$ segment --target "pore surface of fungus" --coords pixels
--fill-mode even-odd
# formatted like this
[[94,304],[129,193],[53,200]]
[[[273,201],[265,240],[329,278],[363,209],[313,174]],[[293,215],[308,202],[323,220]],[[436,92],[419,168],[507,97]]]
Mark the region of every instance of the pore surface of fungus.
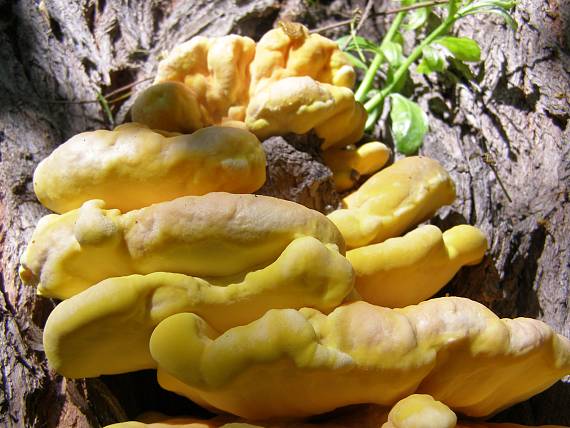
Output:
[[78,134],[60,146],[37,166],[34,176],[34,189],[40,202],[49,209],[61,213],[78,208],[89,199],[103,199],[108,207],[127,211],[188,195],[202,195],[210,192],[221,191],[236,193],[251,193],[261,187],[265,180],[266,161],[263,149],[256,136],[245,130],[218,126],[201,129],[190,135],[164,136],[136,123],[129,123],[118,127],[113,131],[101,130]]
[[88,201],[79,209],[60,215],[51,214],[41,219],[21,259],[20,276],[26,284],[38,285],[39,294],[50,297],[67,298],[103,280],[111,277],[158,272],[171,272],[203,277],[224,277],[241,274],[271,264],[295,238],[311,235],[325,244],[336,246],[340,253],[344,255],[344,241],[336,227],[322,214],[295,203],[265,196],[212,193],[203,196],[189,196],[122,214],[119,210],[105,210],[103,201]]
[[360,296],[369,303],[389,307],[402,307],[418,303],[432,296],[444,286],[457,272],[462,266],[480,263],[487,248],[487,240],[483,233],[477,228],[467,225],[457,226],[443,233],[436,226],[426,225],[413,230],[404,236],[389,239],[381,243],[369,245],[348,251],[347,257],[355,269],[356,277],[355,287]]
[[371,177],[356,191],[343,199],[344,208],[334,211],[327,216],[338,227],[345,239],[348,248],[354,248],[381,242],[388,238],[395,237],[430,217],[439,207],[452,203],[455,198],[455,188],[450,176],[438,162],[430,158],[418,156],[405,158],[382,170]]
[[190,313],[176,314],[162,321],[153,332],[150,343],[151,354],[158,364],[158,378],[162,386],[196,401],[247,418],[302,417],[325,412],[348,404],[371,403],[391,405],[414,392],[431,395],[454,410],[470,416],[484,417],[536,394],[570,372],[570,340],[556,334],[544,323],[531,319],[500,319],[482,305],[469,299],[449,297],[436,299],[400,309],[388,309],[360,302],[340,306],[327,316],[313,309],[292,309],[270,310],[261,318],[245,326],[236,327],[220,334],[199,317]]

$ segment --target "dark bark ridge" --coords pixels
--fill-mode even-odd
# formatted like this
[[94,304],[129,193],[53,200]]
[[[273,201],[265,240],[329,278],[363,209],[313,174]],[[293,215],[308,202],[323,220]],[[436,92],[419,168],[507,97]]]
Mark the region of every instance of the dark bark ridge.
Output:
[[[246,0],[121,2],[112,0],[43,1],[21,0],[14,2],[0,1],[0,248],[1,261],[0,294],[2,386],[0,393],[0,425],[17,427],[98,426],[126,419],[149,407],[138,390],[167,402],[175,399],[158,391],[149,374],[125,375],[110,379],[66,380],[49,370],[42,351],[41,328],[55,303],[35,296],[35,290],[23,286],[17,277],[18,259],[38,219],[47,212],[33,196],[32,174],[36,164],[62,142],[79,132],[113,125],[96,99],[99,93],[105,95],[122,86],[152,76],[163,51],[198,34],[219,35],[234,32],[254,37],[271,27],[279,15],[300,19],[312,27],[347,16],[358,3],[336,1],[308,6],[301,1]],[[475,38],[482,45],[485,61],[474,69],[478,77],[476,84],[461,81],[455,86],[445,79],[429,77],[414,89],[430,117],[430,133],[420,153],[440,160],[457,182],[458,200],[451,208],[442,211],[433,222],[445,226],[467,221],[484,229],[492,245],[484,264],[462,271],[444,291],[482,301],[501,316],[533,316],[544,320],[560,333],[570,337],[568,314],[570,258],[569,157],[570,79],[570,8],[567,2],[522,0],[514,13],[520,29],[513,33],[489,15],[465,21],[459,33]],[[282,141],[269,151],[275,159],[296,159],[307,180],[291,180],[300,187],[265,192],[299,200],[322,210],[338,201],[327,173],[313,153],[303,153]],[[570,424],[568,384],[560,382],[553,388],[498,417],[530,424]],[[125,118],[133,97],[112,107],[117,124]],[[377,38],[385,23],[380,19],[367,23],[362,31]],[[134,393],[124,391],[135,383]],[[133,88],[138,92],[146,83]]]

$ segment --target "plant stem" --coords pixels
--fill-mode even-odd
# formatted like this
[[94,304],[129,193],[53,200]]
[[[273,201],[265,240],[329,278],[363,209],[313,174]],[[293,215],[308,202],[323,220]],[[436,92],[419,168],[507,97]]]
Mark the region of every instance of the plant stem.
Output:
[[420,56],[424,48],[430,44],[437,38],[448,31],[455,21],[455,16],[450,16],[422,41],[399,67],[394,74],[392,82],[363,105],[369,113],[380,105],[382,105],[386,97],[389,95],[405,74],[408,69]]
[[382,113],[383,107],[381,104],[377,109],[373,110],[368,116],[365,125],[365,129],[366,131],[370,131],[374,126],[378,120],[379,120]]
[[406,11],[400,11],[395,17],[388,31],[383,39],[375,56],[362,81],[355,94],[356,101],[363,102],[368,92],[372,86],[376,75],[380,66],[383,62],[385,58],[382,52],[386,44],[391,41],[398,30],[406,14]]
[[[398,13],[404,11],[409,11],[422,8],[427,7],[444,4],[448,3],[448,0],[435,0],[431,1],[428,1],[417,3],[413,5],[396,8],[392,9],[388,9],[370,14],[375,17],[389,15]],[[314,29],[308,31],[311,33],[317,33],[322,32],[333,29],[343,26],[349,25],[354,19],[348,19],[336,23]],[[363,18],[360,22],[364,22]]]
[[100,93],[97,94],[97,99],[101,105],[103,110],[104,111],[111,126],[112,127],[114,127],[114,119],[113,114],[105,97]]

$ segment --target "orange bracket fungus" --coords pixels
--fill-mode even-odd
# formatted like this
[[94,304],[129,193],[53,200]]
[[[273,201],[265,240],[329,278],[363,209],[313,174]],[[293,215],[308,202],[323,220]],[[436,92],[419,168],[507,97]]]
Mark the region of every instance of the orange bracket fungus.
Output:
[[366,116],[365,108],[355,100],[352,90],[355,80],[355,73],[348,59],[335,42],[316,34],[309,34],[306,28],[296,24],[294,30],[286,26],[269,31],[256,44],[248,37],[230,36],[207,38],[199,36],[176,47],[159,65],[154,84],[139,95],[133,107],[133,120],[143,123],[153,128],[177,132],[190,132],[204,126],[219,124],[229,121],[241,121],[260,138],[289,133],[306,133],[312,129],[324,140],[322,148],[355,143],[362,137]]
[[272,263],[265,267],[246,273],[240,282],[238,278],[217,278],[210,281],[177,273],[157,272],[146,275],[134,275],[109,278],[59,304],[50,314],[44,330],[43,343],[50,366],[63,375],[70,378],[87,377],[126,372],[157,367],[149,352],[149,340],[154,327],[168,316],[181,312],[193,312],[205,319],[213,327],[221,331],[253,321],[272,308],[297,308],[309,306],[329,312],[339,305],[352,288],[354,280],[352,266],[337,250],[335,245],[326,246],[314,237],[306,236],[294,239]]
[[392,152],[385,144],[378,142],[370,142],[361,145],[357,148],[349,147],[342,149],[331,149],[323,152],[323,159],[332,172],[336,188],[339,191],[348,190],[354,186],[361,176],[372,174],[381,169],[388,161]]
[[457,272],[464,265],[478,264],[482,259],[487,248],[487,240],[483,233],[477,228],[467,225],[459,225],[443,233],[435,226],[427,225],[414,230],[404,236],[389,239],[381,243],[369,245],[348,251],[346,256],[356,271],[356,290],[363,299],[371,303],[388,307],[402,307],[418,303],[432,296],[444,286]]
[[202,196],[189,196],[121,214],[118,209],[106,210],[103,201],[88,201],[79,209],[60,215],[48,215],[41,219],[28,246],[21,257],[20,276],[25,283],[38,286],[38,293],[47,297],[68,298],[105,279],[112,277],[159,272],[181,273],[194,276],[218,278],[238,275],[273,262],[294,239],[304,236],[313,236],[324,244],[330,244],[344,254],[344,240],[331,222],[322,214],[291,202],[263,196],[212,193]]
[[[570,342],[540,321],[524,318],[500,319],[481,304],[461,297],[446,297],[420,302],[438,292],[462,266],[480,263],[489,244],[478,228],[462,224],[443,232],[430,224],[413,229],[455,198],[455,187],[448,173],[437,161],[421,156],[405,158],[380,171],[390,156],[390,150],[378,141],[359,145],[367,114],[352,92],[355,71],[336,43],[290,22],[268,32],[258,43],[244,36],[196,37],[174,48],[160,64],[154,84],[138,95],[131,113],[135,121],[110,131],[85,132],[70,139],[39,164],[34,175],[34,189],[41,203],[57,213],[41,218],[21,259],[20,278],[43,296],[65,300],[51,312],[44,329],[43,343],[50,367],[71,379],[155,368],[160,385],[214,411],[230,413],[207,421],[162,417],[150,421],[117,423],[114,428],[185,426],[195,428],[399,428],[508,427],[483,423],[457,422],[457,416],[484,418],[546,389],[570,371]],[[331,167],[338,190],[349,190],[363,176],[373,174],[361,187],[343,199],[343,207],[326,216],[292,202],[244,193],[256,192],[265,180],[266,159],[258,138],[311,131],[318,135],[325,162]],[[294,420],[333,411],[320,423]],[[334,409],[355,404],[340,416]]]
[[103,199],[108,207],[127,211],[188,195],[202,195],[210,192],[221,191],[236,193],[250,193],[261,187],[265,181],[265,154],[258,139],[246,130],[218,126],[201,129],[192,134],[166,137],[140,124],[130,123],[118,127],[112,131],[103,130],[81,133],[60,146],[39,164],[34,174],[34,190],[41,203],[55,212],[62,213],[78,208],[89,199]]
[[455,187],[449,175],[437,161],[426,157],[409,157],[398,161],[369,178],[358,190],[343,199],[344,208],[334,211],[327,216],[338,227],[345,239],[348,248],[355,248],[384,241],[389,238],[398,236],[431,216],[439,207],[452,203],[455,198]]
[[314,309],[274,309],[250,324],[233,328],[223,333],[216,331],[197,315],[184,313],[171,316],[160,323],[151,335],[150,350],[158,365],[158,379],[162,386],[200,403],[243,417],[253,419],[304,417],[326,412],[345,405],[361,403],[392,405],[402,398],[413,393],[429,394],[454,410],[468,416],[481,417],[487,416],[540,392],[570,372],[570,340],[556,334],[544,323],[529,318],[500,319],[484,306],[465,298],[448,297],[431,300],[401,309],[389,309],[360,302],[340,306],[327,316]]

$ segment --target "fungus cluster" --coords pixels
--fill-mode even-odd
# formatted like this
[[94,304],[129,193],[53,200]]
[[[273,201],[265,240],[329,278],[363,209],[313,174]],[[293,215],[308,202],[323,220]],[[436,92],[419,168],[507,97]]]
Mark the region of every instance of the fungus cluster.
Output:
[[[424,157],[408,157],[378,172],[390,155],[380,142],[347,148],[361,138],[366,114],[351,92],[355,74],[335,43],[297,27],[270,31],[257,44],[247,37],[195,38],[174,49],[160,65],[155,83],[134,102],[133,122],[112,130],[82,133],[62,145],[36,168],[33,185],[40,202],[57,213],[42,217],[21,259],[20,276],[26,284],[37,286],[40,295],[62,299],[46,321],[43,339],[49,365],[65,377],[78,378],[156,368],[159,385],[213,410],[229,414],[206,421],[150,416],[143,422],[126,422],[112,427],[315,427],[302,419],[351,405],[360,405],[317,426],[324,427],[481,427],[493,425],[458,423],[454,412],[470,417],[484,418],[545,389],[570,372],[570,341],[534,319],[500,319],[482,305],[465,298],[445,297],[424,301],[441,289],[462,266],[480,263],[488,246],[484,234],[473,226],[461,225],[444,232],[432,225],[417,226],[455,198],[454,182],[438,162]],[[352,187],[355,174],[375,174],[344,200],[344,207],[326,216],[295,203],[252,194],[265,180],[265,157],[258,138],[314,130],[323,140],[321,147],[341,189]]]

